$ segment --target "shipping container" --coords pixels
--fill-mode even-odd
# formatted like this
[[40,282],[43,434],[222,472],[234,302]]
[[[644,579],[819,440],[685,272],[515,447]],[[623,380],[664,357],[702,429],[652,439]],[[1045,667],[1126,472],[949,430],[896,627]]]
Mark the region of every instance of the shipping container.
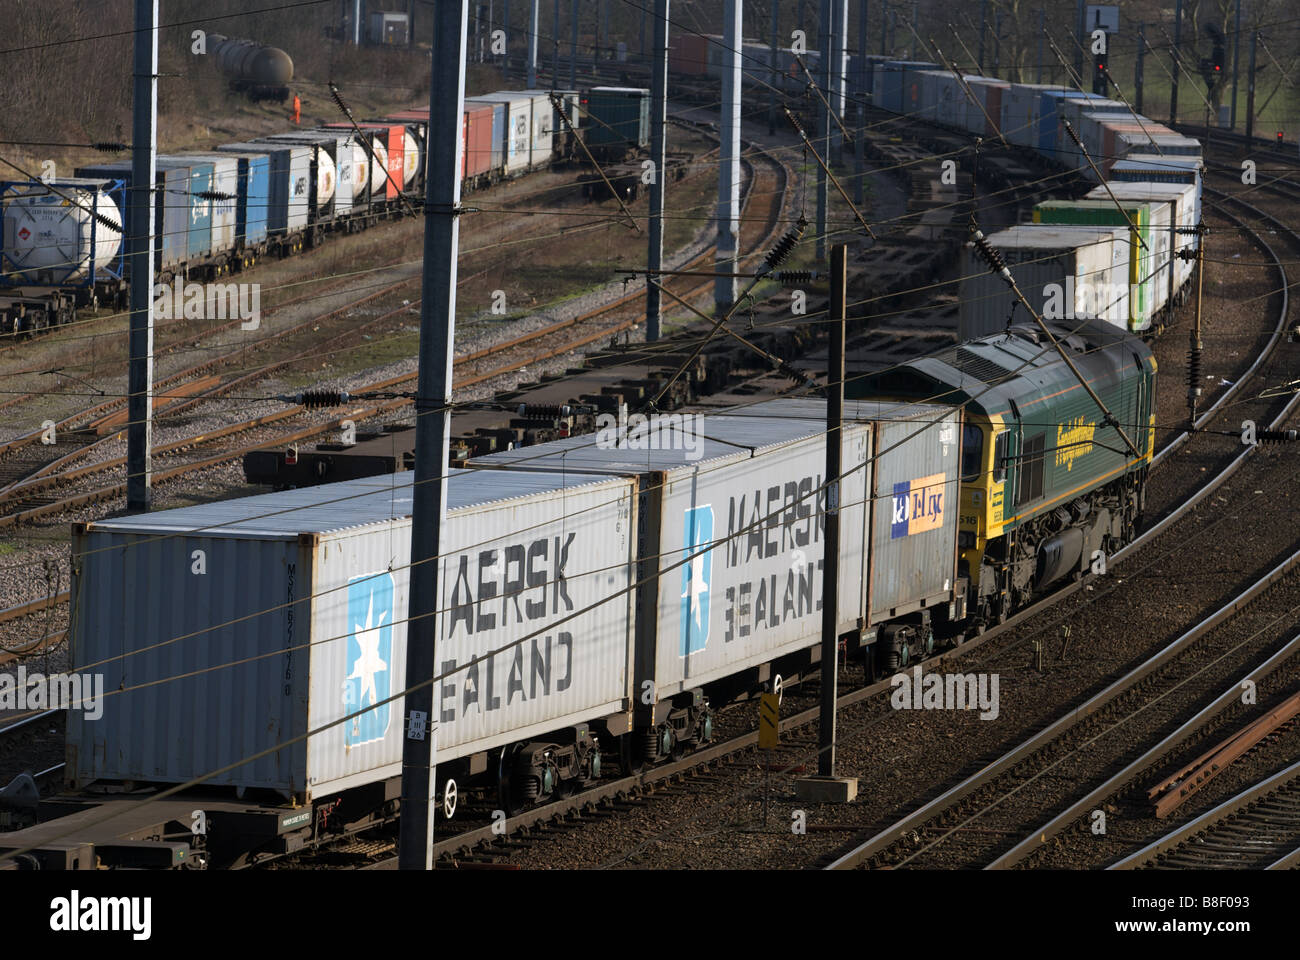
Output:
[[1081,100],[1077,98],[1068,98],[1059,105],[1061,120],[1058,133],[1058,156],[1067,168],[1084,171],[1086,176],[1092,176],[1087,162],[1066,129],[1066,122],[1073,128],[1096,163],[1102,154],[1100,147],[1101,141],[1100,124],[1108,120],[1124,118],[1131,122],[1133,113],[1121,102],[1101,99]]
[[211,203],[211,246],[213,255],[227,255],[236,249],[237,235],[237,215],[239,184],[239,164],[237,158],[226,155],[196,155],[192,158],[212,165],[212,191],[225,199],[212,198]]
[[[1047,320],[1095,317],[1127,331],[1129,323],[1129,240],[1127,227],[1031,225],[1014,226],[988,236],[989,243],[1000,252],[1029,304]],[[1014,317],[1012,307],[1015,298],[1002,278],[989,272],[987,264],[971,249],[964,250],[959,293],[959,342],[1002,332]],[[1033,322],[1022,313],[1021,322]]]
[[[1149,182],[1124,182],[1113,180],[1106,186],[1098,186],[1086,196],[1091,199],[1110,201],[1111,194],[1123,204],[1134,201],[1166,205],[1169,211],[1160,217],[1168,226],[1168,236],[1162,241],[1157,241],[1157,251],[1164,250],[1164,260],[1158,259],[1160,275],[1167,290],[1166,301],[1170,302],[1191,278],[1195,268],[1194,260],[1189,256],[1196,250],[1196,237],[1193,231],[1197,223],[1197,187],[1192,184]],[[1179,253],[1189,254],[1186,259],[1180,258]]]
[[649,90],[641,88],[595,87],[589,91],[586,102],[587,120],[584,140],[595,156],[619,157],[649,146]]
[[[36,285],[49,286],[92,286],[98,282],[122,279],[124,263],[123,232],[123,212],[126,208],[125,183],[118,179],[64,178],[50,181],[0,182],[0,219],[4,246],[0,250],[0,286]],[[102,215],[117,230],[95,218]]]
[[1061,121],[1064,115],[1061,109],[1063,102],[1068,99],[1081,100],[1101,100],[1106,99],[1099,95],[1065,89],[1057,90],[1048,90],[1042,91],[1037,129],[1037,151],[1048,159],[1060,162],[1059,139],[1063,132]]
[[237,162],[236,243],[238,248],[255,248],[266,242],[268,235],[268,209],[270,185],[270,156],[258,153],[232,153],[228,154]]
[[462,176],[463,180],[479,182],[486,184],[490,178],[493,149],[493,121],[494,107],[490,104],[469,104],[464,111],[462,136],[463,152]]
[[305,144],[313,150],[311,183],[313,222],[328,221],[351,213],[354,193],[353,184],[354,169],[352,147],[349,136],[342,131],[314,131],[308,130],[259,138],[257,142]]
[[950,122],[944,117],[950,117],[952,89],[956,84],[956,79],[951,72],[943,70],[918,71],[916,77],[919,84],[920,94],[916,115],[920,119],[933,123],[943,123]]
[[965,129],[980,136],[994,138],[999,136],[1002,111],[1002,98],[1010,84],[991,78],[975,77],[967,80],[972,93],[978,100],[978,104],[969,104],[966,113],[967,123]]
[[[155,170],[154,190],[155,272],[175,273],[186,262],[188,249],[190,206],[188,168],[157,166]],[[131,162],[117,162],[91,165],[78,168],[75,172],[79,178],[122,180],[128,196],[133,177]]]
[[[369,142],[374,154],[372,165],[371,194],[374,199],[395,200],[405,184],[405,161],[408,150],[405,127],[401,125],[362,122],[355,127],[349,123],[333,123],[325,126],[330,129],[360,130],[370,136]],[[411,147],[418,159],[418,148],[412,143]]]
[[1033,210],[1033,222],[1047,224],[1124,227],[1129,237],[1130,331],[1139,332],[1150,328],[1154,314],[1165,306],[1168,298],[1168,276],[1161,273],[1161,265],[1168,262],[1169,209],[1166,205],[1141,202],[1122,202],[1118,205],[1109,197],[1070,201],[1058,200],[1040,202]]
[[[103,673],[110,696],[99,720],[77,710],[68,725],[68,771],[79,785],[97,779],[169,784],[199,777],[333,722],[311,738],[216,775],[207,785],[270,789],[305,800],[400,775],[403,737],[402,701],[381,702],[404,689],[413,475],[408,472],[91,523],[74,530],[79,610],[72,632],[73,666]],[[633,483],[617,477],[453,471],[449,477],[439,579],[438,671],[448,675],[435,686],[434,716],[439,764],[599,718],[628,713],[633,646],[629,598],[635,546],[636,506]]]
[[1039,123],[1042,107],[1043,93],[1052,90],[1064,90],[1060,85],[1029,83],[1011,83],[1003,95],[1001,109],[1001,127],[1007,139],[1012,143],[1036,149],[1039,141]]
[[211,163],[201,161],[190,155],[169,155],[159,154],[155,160],[159,169],[177,168],[185,171],[185,186],[189,225],[186,243],[187,254],[186,258],[192,268],[212,253],[212,200],[202,195],[211,193],[213,171]]
[[221,145],[217,150],[224,152],[266,154],[269,159],[269,186],[267,208],[268,234],[274,239],[301,232],[307,225],[310,196],[310,178],[311,150],[306,145],[247,142]]
[[465,97],[466,106],[472,103],[502,104],[502,133],[501,140],[503,151],[501,169],[505,177],[514,177],[529,170],[531,150],[531,136],[530,127],[532,112],[532,99],[526,96],[495,93],[477,97]]
[[[708,49],[710,45],[710,38],[702,35],[677,31],[673,31],[669,43],[668,66],[669,72],[700,77],[708,75]],[[719,41],[721,38],[712,38]]]
[[[956,600],[958,551],[957,547],[961,408],[948,403],[913,404],[852,400],[845,402],[843,420],[870,430],[868,448],[877,458],[862,469],[867,473],[869,542],[853,541],[867,561],[866,599],[867,627],[873,630],[887,622]],[[793,419],[824,430],[827,404],[822,399],[780,398],[747,406],[740,415]],[[850,513],[852,490],[847,480],[841,502],[847,506],[841,520],[841,539],[847,529],[856,530],[856,514]]]
[[[703,425],[684,417],[676,429],[653,434],[657,445],[682,449],[628,449],[640,442],[634,432],[622,447],[587,435],[499,453],[471,461],[471,466],[503,470],[596,473],[638,477],[643,493],[640,508],[647,528],[642,555],[643,578],[659,572],[640,597],[638,618],[638,687],[650,680],[659,700],[815,645],[820,637],[823,495],[824,421],[749,417],[702,417]],[[856,426],[845,433],[841,573],[839,621],[847,631],[863,616],[865,560],[861,546],[865,521],[866,462],[870,454],[867,429]],[[784,508],[784,520],[773,519],[741,536],[737,532]]]
[[516,91],[502,91],[489,96],[506,97],[526,97],[529,103],[529,169],[539,169],[549,167],[554,152],[554,106],[550,99],[550,91],[536,90],[520,90]]
[[920,99],[920,87],[917,73],[936,69],[936,65],[928,62],[895,60],[890,60],[877,64],[873,83],[876,94],[877,105],[891,112],[909,114],[918,110]]
[[403,167],[407,190],[415,189],[418,184],[422,188],[425,183],[428,155],[429,109],[425,108],[400,111],[386,115],[379,123],[401,123],[406,129],[406,154]]

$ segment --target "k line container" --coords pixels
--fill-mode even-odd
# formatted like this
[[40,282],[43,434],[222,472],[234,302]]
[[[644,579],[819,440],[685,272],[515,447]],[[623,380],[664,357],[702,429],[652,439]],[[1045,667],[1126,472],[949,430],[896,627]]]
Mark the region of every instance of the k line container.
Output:
[[[209,785],[265,788],[305,799],[400,775],[403,726],[402,701],[381,702],[404,689],[409,583],[411,472],[88,524],[74,533],[80,613],[73,631],[73,663],[105,674],[105,688],[116,691],[96,721],[75,710],[68,726],[68,769],[78,783],[104,779],[159,783],[184,782],[331,723],[324,731],[208,780]],[[636,527],[634,487],[625,478],[455,471],[450,477],[440,570],[438,671],[448,675],[435,686],[434,719],[439,760],[448,760],[629,710],[632,645],[628,598]]]
[[[1030,224],[1008,228],[988,236],[989,243],[1001,253],[1028,302],[1047,319],[1095,317],[1128,330],[1129,229],[1094,226],[1063,226]],[[988,272],[987,264],[971,250],[964,250],[959,295],[959,342],[1001,332],[1006,328],[1014,298],[1003,279]]]

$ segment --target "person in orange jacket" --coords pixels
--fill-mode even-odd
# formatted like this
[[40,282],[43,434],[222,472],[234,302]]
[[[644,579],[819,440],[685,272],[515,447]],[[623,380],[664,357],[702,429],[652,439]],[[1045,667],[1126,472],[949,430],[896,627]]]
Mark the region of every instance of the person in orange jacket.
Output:
[[293,99],[293,105],[292,120],[295,125],[300,124],[300,118],[301,104],[299,96],[295,92]]

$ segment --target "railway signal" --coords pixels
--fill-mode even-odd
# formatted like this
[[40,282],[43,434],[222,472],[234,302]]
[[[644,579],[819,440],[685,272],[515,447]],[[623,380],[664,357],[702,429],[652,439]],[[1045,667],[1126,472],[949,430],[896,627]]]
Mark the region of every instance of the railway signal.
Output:
[[1094,54],[1093,87],[1093,93],[1099,95],[1105,95],[1108,89],[1107,84],[1107,55],[1103,53]]

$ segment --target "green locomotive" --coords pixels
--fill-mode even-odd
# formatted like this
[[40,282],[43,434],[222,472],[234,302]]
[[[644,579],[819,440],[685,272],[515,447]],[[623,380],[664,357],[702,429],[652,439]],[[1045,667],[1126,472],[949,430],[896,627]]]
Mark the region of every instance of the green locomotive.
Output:
[[1010,613],[1057,580],[1082,574],[1134,538],[1143,514],[1146,478],[1153,456],[1156,361],[1142,340],[1099,320],[1049,323],[1050,330],[1138,451],[1134,453],[1037,326],[1015,326],[1005,333],[971,340],[848,384],[854,399],[892,399],[964,405],[959,532],[960,574],[969,578],[968,604],[975,629],[1004,621]]

